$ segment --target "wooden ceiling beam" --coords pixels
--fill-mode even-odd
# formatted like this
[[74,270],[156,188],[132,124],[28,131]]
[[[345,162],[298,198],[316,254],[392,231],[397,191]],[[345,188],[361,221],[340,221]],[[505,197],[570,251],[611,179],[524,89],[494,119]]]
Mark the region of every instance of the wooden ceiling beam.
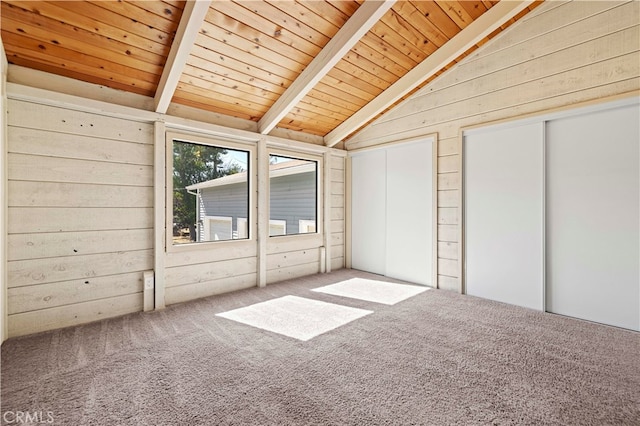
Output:
[[8,61],[6,53],[4,48],[4,44],[1,35],[0,37],[0,60],[2,63],[2,68],[1,68],[3,73],[7,73],[6,72],[8,68]]
[[197,35],[204,21],[210,6],[212,0],[198,0],[196,1],[186,1],[184,9],[167,60],[156,91],[154,99],[155,111],[161,113],[166,113],[172,99],[189,56]]
[[466,27],[455,36],[411,70],[386,90],[325,136],[325,145],[332,147],[357,130],[363,125],[400,99],[423,82],[435,74],[489,34],[533,3],[533,0],[526,0],[522,1],[501,1],[486,12]]
[[366,0],[312,61],[263,116],[258,123],[259,133],[268,134],[290,111],[344,56],[394,4],[396,0]]

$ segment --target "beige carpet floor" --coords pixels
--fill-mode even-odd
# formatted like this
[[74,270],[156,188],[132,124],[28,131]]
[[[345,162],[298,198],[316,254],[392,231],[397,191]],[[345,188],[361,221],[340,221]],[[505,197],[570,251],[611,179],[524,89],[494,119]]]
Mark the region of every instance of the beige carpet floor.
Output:
[[[18,411],[51,414],[53,425],[640,425],[640,334],[628,331],[438,290],[426,291],[390,306],[311,290],[353,278],[385,279],[356,271],[343,270],[335,272],[177,305],[160,312],[134,314],[95,323],[9,340],[2,345],[1,407],[5,424],[13,424],[11,414]],[[296,296],[373,312],[304,341],[215,315],[285,296]]]

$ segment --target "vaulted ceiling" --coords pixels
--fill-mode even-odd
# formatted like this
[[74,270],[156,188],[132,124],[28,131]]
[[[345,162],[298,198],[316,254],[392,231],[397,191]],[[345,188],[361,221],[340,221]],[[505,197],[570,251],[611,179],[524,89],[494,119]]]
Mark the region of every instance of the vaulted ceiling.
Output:
[[166,112],[170,103],[185,105],[220,114],[255,121],[260,132],[266,134],[278,127],[320,136],[329,147],[347,138],[367,123],[440,74],[537,6],[541,2],[523,1],[388,1],[362,0],[328,1],[318,0],[274,1],[270,0],[158,1],[37,1],[1,0],[1,37],[9,63],[152,97],[156,112]]

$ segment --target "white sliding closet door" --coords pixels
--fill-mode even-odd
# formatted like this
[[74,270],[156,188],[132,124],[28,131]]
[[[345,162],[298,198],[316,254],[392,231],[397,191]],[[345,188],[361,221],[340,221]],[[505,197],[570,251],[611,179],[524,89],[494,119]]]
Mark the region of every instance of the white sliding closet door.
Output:
[[543,123],[530,124],[464,132],[464,181],[465,279],[467,294],[540,310],[544,309],[543,293],[544,289],[544,185],[543,164],[544,160]]
[[351,222],[352,236],[351,240],[352,254],[352,268],[384,275],[386,270],[386,153],[382,150],[354,155],[351,160],[351,181],[352,189],[351,194],[352,218]]
[[640,109],[637,104],[630,106],[550,121],[547,125],[547,283],[546,297],[547,311],[640,331],[640,177],[639,173]]
[[433,139],[396,145],[387,148],[355,153],[351,159],[351,235],[352,247],[351,264],[353,268],[425,285],[431,285],[433,266],[433,208],[432,204],[433,190]]
[[431,283],[433,235],[432,198],[433,175],[432,160],[432,144],[426,142],[401,145],[387,149],[387,215],[386,276],[426,285]]

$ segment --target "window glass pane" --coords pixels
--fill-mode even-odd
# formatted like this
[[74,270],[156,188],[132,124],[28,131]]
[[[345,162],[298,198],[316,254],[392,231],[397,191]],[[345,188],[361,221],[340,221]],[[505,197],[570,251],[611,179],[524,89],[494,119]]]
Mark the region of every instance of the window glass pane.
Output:
[[173,244],[180,244],[237,239],[247,239],[249,235],[247,226],[249,215],[249,189],[247,180],[249,165],[249,153],[246,151],[173,140]]
[[270,215],[269,230],[270,236],[315,233],[317,228],[317,162],[274,155],[270,155]]

